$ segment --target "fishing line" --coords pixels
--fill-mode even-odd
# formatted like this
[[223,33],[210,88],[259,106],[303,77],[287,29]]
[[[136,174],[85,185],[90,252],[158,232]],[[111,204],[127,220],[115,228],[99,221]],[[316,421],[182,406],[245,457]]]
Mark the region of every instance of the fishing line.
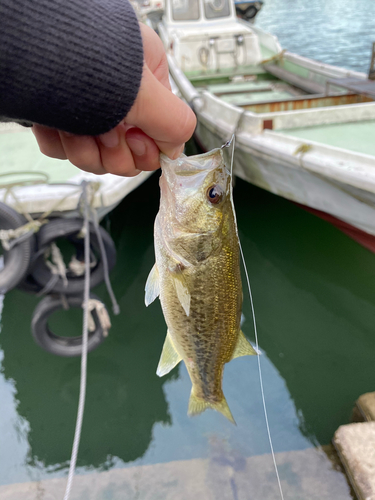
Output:
[[249,276],[240,240],[238,233],[237,220],[233,199],[233,168],[235,144],[235,135],[233,134],[232,139],[225,144],[229,146],[233,141],[231,160],[231,166],[230,170],[231,174],[231,199],[236,227],[240,252],[242,261],[244,268],[249,294],[252,313],[257,355],[259,376],[262,402],[266,426],[271,453],[278,484],[281,499],[284,500],[284,497],[277,465],[274,450],[270,429],[263,385],[263,379],[260,359],[260,355],[258,337],[254,305]]

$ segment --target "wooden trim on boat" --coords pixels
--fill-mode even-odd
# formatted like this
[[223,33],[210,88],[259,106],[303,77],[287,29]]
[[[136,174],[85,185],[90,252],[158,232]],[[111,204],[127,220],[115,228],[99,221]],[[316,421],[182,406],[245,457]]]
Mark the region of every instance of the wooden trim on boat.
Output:
[[[265,113],[311,109],[316,109],[326,107],[372,102],[374,100],[368,97],[350,93],[351,94],[336,94],[327,96],[323,94],[305,95],[304,96],[292,97],[289,99],[282,99],[271,101],[267,100],[254,102],[253,100],[248,103],[237,103],[237,105],[242,107],[249,111],[257,113]],[[319,107],[315,105],[319,100],[324,100]],[[269,110],[261,109],[268,106]]]

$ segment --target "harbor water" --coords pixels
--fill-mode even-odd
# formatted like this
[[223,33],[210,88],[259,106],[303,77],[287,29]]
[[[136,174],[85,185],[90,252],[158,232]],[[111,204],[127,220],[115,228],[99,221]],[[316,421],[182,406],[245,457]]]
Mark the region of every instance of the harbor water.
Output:
[[[186,416],[191,384],[185,367],[182,363],[163,379],[155,374],[166,331],[159,300],[144,308],[144,285],[154,261],[153,244],[153,223],[159,203],[158,173],[154,175],[125,199],[102,223],[110,232],[117,247],[117,263],[110,277],[122,312],[114,317],[108,339],[88,357],[88,388],[76,479],[73,484],[72,499],[109,500],[179,499],[222,500],[268,500],[279,499],[265,423],[256,357],[239,358],[226,365],[223,389],[237,424],[236,428],[221,415],[210,410],[195,419]],[[240,236],[250,276],[258,328],[264,386],[270,426],[286,500],[351,500],[351,491],[329,445],[336,428],[350,422],[354,401],[363,393],[375,390],[374,364],[375,352],[375,256],[332,226],[290,202],[237,179],[234,194]],[[40,298],[15,290],[1,299],[0,362],[0,497],[9,500],[41,500],[62,498],[69,463],[78,403],[80,359],[59,358],[42,351],[32,340],[29,321]],[[371,0],[267,0],[255,23],[278,36],[283,47],[308,57],[362,71],[368,70],[372,42],[375,38],[375,3]],[[58,312],[49,325],[58,334],[79,334],[82,322],[80,310]],[[254,341],[250,302],[245,290],[243,332]],[[94,290],[110,306],[109,298],[103,284]]]
[[375,40],[375,2],[369,0],[266,0],[262,9],[256,19],[255,24],[265,30],[277,36],[283,48],[309,58],[315,59],[330,64],[368,73],[371,57],[372,44]]

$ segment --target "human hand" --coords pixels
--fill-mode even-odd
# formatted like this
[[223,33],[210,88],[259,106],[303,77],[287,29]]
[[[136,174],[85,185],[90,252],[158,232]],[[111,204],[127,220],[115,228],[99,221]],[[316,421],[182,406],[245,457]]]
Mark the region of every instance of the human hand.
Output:
[[110,173],[125,176],[135,176],[142,170],[155,170],[159,168],[159,150],[174,160],[183,151],[184,143],[192,136],[196,123],[196,118],[190,107],[172,93],[169,82],[167,58],[161,40],[153,30],[142,23],[141,29],[144,51],[144,65],[142,79],[137,97],[131,109],[123,121],[112,130],[98,137],[74,135],[36,124],[33,125],[33,131],[42,153],[50,157],[68,160],[80,169],[97,174]]

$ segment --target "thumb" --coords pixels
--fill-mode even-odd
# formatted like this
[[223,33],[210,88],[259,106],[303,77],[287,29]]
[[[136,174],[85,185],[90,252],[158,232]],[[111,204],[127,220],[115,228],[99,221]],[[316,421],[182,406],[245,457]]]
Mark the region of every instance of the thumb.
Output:
[[140,88],[136,99],[132,108],[126,117],[125,122],[139,128],[146,134],[153,139],[161,151],[171,158],[175,158],[179,156],[184,143],[192,136],[196,125],[196,119],[194,114],[188,105],[176,96],[159,81],[152,73],[149,68],[145,64]]

